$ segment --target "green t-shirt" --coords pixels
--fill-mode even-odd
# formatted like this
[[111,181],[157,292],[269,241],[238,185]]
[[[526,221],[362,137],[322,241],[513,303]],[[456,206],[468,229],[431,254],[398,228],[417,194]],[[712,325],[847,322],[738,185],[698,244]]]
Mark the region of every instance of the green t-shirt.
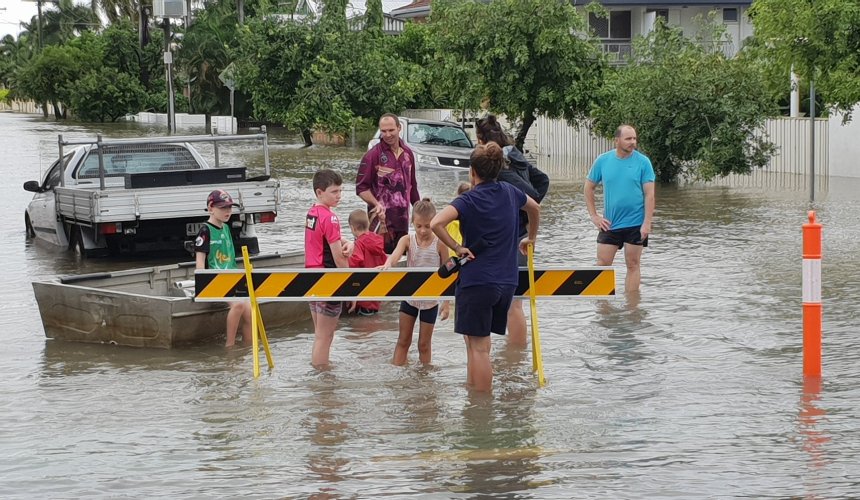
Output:
[[223,224],[221,228],[207,222],[200,228],[195,241],[195,252],[201,252],[206,254],[206,269],[236,269],[235,252],[233,244],[232,235],[228,224]]

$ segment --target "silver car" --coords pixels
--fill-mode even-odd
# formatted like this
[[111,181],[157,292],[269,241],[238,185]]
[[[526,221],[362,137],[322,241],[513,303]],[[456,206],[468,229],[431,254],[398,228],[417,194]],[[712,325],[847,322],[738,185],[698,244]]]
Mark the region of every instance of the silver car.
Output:
[[[400,135],[401,140],[415,153],[416,164],[421,167],[467,169],[470,165],[470,155],[475,147],[463,128],[458,124],[453,122],[419,119],[400,117],[401,130]],[[378,130],[368,145],[368,150],[376,145],[381,138]]]

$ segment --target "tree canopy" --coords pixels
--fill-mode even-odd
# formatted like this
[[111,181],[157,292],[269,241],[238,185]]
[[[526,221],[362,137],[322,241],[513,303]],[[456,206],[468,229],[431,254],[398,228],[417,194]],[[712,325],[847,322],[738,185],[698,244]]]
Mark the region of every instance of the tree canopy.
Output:
[[236,56],[239,87],[251,97],[258,118],[278,123],[301,132],[306,144],[310,144],[310,132],[314,129],[345,134],[358,117],[376,117],[387,111],[402,109],[419,88],[414,66],[400,60],[388,41],[372,33],[350,30],[335,8],[346,6],[342,0],[334,0],[328,18],[319,23],[286,21],[273,17],[253,19],[240,30],[240,46]]
[[741,59],[726,59],[717,46],[685,38],[681,30],[658,23],[657,28],[647,37],[636,42],[634,48],[635,58],[626,66],[609,75],[593,114],[598,132],[611,138],[617,126],[626,122],[637,129],[640,147],[651,159],[659,180],[666,182],[682,177],[709,179],[733,173],[749,173],[752,168],[766,165],[774,147],[760,134],[765,118],[775,112],[775,106],[765,89],[761,73]]
[[826,105],[838,109],[848,111],[860,100],[860,2],[852,0],[756,0],[751,7],[750,12],[757,39],[767,48],[762,60],[779,68],[787,81],[790,68],[806,80],[814,80],[817,92],[821,94]]
[[586,20],[570,3],[553,0],[495,0],[488,3],[451,0],[435,0],[430,21],[435,52],[434,56],[444,94],[475,110],[484,102],[493,111],[503,114],[521,124],[515,138],[520,148],[536,117],[563,118],[572,124],[587,116],[593,99],[602,82],[604,65],[601,51],[595,43],[580,35],[588,32]]

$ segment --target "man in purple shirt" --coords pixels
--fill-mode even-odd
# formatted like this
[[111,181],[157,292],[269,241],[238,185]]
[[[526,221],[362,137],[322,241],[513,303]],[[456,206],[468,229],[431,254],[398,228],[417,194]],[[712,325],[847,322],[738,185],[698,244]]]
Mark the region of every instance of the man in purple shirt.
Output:
[[409,207],[420,200],[416,179],[414,153],[400,139],[401,125],[397,116],[388,112],[379,119],[380,141],[365,154],[361,161],[356,179],[356,194],[367,203],[371,231],[380,232],[384,231],[385,252],[390,254],[401,237],[408,234],[409,222]]

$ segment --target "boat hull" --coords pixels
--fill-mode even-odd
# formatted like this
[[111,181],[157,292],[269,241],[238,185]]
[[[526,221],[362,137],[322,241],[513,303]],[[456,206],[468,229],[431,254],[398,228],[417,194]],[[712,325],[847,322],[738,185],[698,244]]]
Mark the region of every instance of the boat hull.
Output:
[[[34,282],[33,286],[46,337],[66,341],[113,344],[136,347],[169,348],[208,341],[223,336],[228,306],[223,303],[197,303],[176,285],[193,279],[194,269],[192,262],[174,265],[62,278],[58,281]],[[273,302],[260,304],[264,324],[269,328],[274,328],[310,318],[309,309],[306,303]],[[303,267],[303,253],[258,256],[252,260],[254,267],[277,268]]]

